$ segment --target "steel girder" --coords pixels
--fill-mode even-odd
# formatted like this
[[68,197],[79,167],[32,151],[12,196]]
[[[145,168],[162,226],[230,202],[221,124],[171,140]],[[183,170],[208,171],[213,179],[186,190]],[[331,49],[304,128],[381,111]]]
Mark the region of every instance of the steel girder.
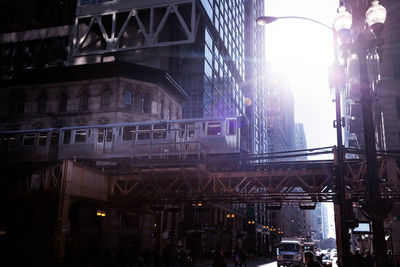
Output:
[[200,15],[196,13],[196,0],[184,0],[178,1],[160,2],[157,6],[149,3],[147,7],[134,7],[135,2],[130,2],[132,6],[126,6],[112,11],[108,8],[104,8],[103,12],[91,14],[82,14],[77,16],[75,20],[72,56],[78,56],[93,55],[139,49],[157,47],[194,43],[199,21]]
[[[122,199],[126,198],[139,199],[144,201],[187,202],[199,200],[213,202],[265,202],[269,203],[292,202],[320,202],[333,201],[335,196],[334,179],[334,165],[332,161],[283,162],[244,167],[233,164],[229,166],[225,161],[222,168],[216,168],[217,162],[212,166],[205,162],[193,162],[182,160],[178,163],[144,162],[140,164],[130,160],[116,160],[106,168],[104,163],[96,169],[96,162],[79,160],[74,164],[83,165],[107,176],[109,180],[108,199]],[[62,164],[56,164],[31,172],[19,181],[21,193],[28,193],[42,191],[61,191],[62,173]],[[344,160],[344,174],[346,189],[345,195],[348,200],[360,203],[368,199],[366,179],[366,162],[362,160]],[[400,201],[400,169],[396,156],[380,156],[378,163],[381,198],[389,200]],[[116,169],[125,171],[117,173]]]

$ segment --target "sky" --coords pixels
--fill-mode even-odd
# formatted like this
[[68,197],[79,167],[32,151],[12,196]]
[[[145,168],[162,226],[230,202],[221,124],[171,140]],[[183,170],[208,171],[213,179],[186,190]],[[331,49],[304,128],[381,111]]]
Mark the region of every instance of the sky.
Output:
[[[330,91],[328,84],[328,68],[333,60],[333,48],[332,31],[316,23],[298,19],[281,19],[265,26],[266,30],[266,49],[267,59],[271,64],[273,71],[283,73],[290,81],[295,103],[295,121],[304,124],[307,143],[308,148],[331,146],[336,145],[336,131],[333,127],[333,121],[335,117],[335,103],[331,100],[335,97]],[[299,16],[311,18],[331,27],[338,6],[339,0],[266,0],[266,16]],[[330,154],[308,159],[333,158]]]
[[[266,30],[266,48],[267,60],[271,62],[272,71],[285,74],[290,82],[295,104],[294,110],[296,122],[304,124],[307,143],[308,148],[331,146],[336,145],[336,131],[332,124],[335,119],[335,104],[332,100],[334,96],[329,89],[328,80],[328,68],[333,60],[333,46],[332,31],[318,24],[306,20],[292,19],[281,19],[265,26]],[[266,0],[266,16],[300,16],[310,18],[331,26],[340,0]],[[329,226],[334,225],[333,203],[324,203],[328,209]],[[318,159],[333,158],[330,154],[308,158],[309,160]],[[329,237],[335,237],[334,227],[329,227]]]

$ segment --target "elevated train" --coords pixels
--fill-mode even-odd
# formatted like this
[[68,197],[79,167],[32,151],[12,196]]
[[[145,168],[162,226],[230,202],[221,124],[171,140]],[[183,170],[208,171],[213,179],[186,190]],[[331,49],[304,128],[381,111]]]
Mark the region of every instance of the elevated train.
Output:
[[130,123],[97,125],[28,130],[8,131],[0,132],[1,143],[0,156],[3,162],[27,162],[61,160],[77,158],[96,159],[123,158],[176,158],[199,157],[232,154],[249,153],[249,140],[248,121],[246,117],[229,117],[227,118],[190,119],[160,121],[134,122]]

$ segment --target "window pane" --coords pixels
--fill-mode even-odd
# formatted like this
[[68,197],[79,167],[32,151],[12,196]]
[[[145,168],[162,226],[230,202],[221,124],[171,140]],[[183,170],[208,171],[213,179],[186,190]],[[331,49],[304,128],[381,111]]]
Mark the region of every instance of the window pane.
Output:
[[139,126],[138,131],[138,140],[141,140],[150,139],[150,132],[151,126],[143,125],[145,126]]
[[112,140],[112,132],[113,134],[112,129],[107,129],[106,132],[106,142],[111,142]]
[[124,141],[128,140],[132,140],[133,135],[134,136],[136,129],[136,127],[124,127],[123,132],[123,139]]
[[104,141],[104,129],[98,129],[98,142],[100,142],[100,143]]
[[132,92],[129,90],[125,90],[124,93],[124,103],[125,107],[126,107],[130,108],[132,105]]
[[236,121],[234,120],[228,120],[227,127],[228,125],[227,134],[230,135],[235,135],[236,133]]
[[67,94],[65,93],[61,93],[59,97],[58,107],[58,111],[61,112],[65,112],[67,109]]
[[63,143],[64,144],[69,144],[70,142],[71,136],[71,132],[70,130],[66,130],[65,132],[64,130]]
[[161,119],[164,119],[164,102],[165,101],[161,100],[160,105],[160,115]]
[[23,144],[26,145],[34,145],[35,141],[35,134],[25,134],[23,138]]
[[37,112],[40,113],[45,113],[47,109],[47,96],[46,94],[42,94],[39,99],[38,107]]
[[104,90],[102,96],[101,105],[101,109],[104,110],[108,110],[110,105],[111,92],[108,88],[107,90]]
[[166,136],[167,124],[162,124],[158,125],[155,125],[153,128],[153,139],[162,139],[166,138]]
[[86,142],[86,138],[87,134],[86,130],[77,130],[75,133],[75,143],[80,142]]
[[222,131],[221,122],[209,122],[208,124],[207,131],[207,135],[221,135]]
[[142,112],[142,94],[139,92],[135,92],[134,95],[134,111],[137,112]]
[[151,94],[147,93],[145,93],[144,96],[144,101],[143,112],[146,113],[151,113]]
[[45,132],[40,132],[39,137],[39,146],[45,146],[47,142],[47,133]]
[[83,91],[85,92],[82,92],[81,97],[80,107],[82,111],[87,111],[88,109],[88,101],[89,95],[87,91]]

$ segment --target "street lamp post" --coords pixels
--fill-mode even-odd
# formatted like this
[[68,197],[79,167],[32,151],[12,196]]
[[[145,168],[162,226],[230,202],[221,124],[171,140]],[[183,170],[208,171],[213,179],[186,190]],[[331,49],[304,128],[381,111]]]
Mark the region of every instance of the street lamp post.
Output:
[[[374,0],[371,6],[366,13],[366,22],[368,26],[360,33],[356,36],[355,41],[356,48],[354,52],[357,56],[359,64],[360,80],[360,90],[361,96],[360,101],[362,108],[365,149],[367,165],[367,182],[368,200],[362,206],[363,213],[372,221],[373,241],[373,246],[376,262],[376,266],[383,266],[386,253],[386,246],[384,238],[384,226],[383,221],[387,214],[388,210],[388,203],[381,198],[379,186],[380,181],[378,176],[375,140],[375,132],[373,122],[371,87],[368,77],[368,71],[366,59],[368,53],[379,53],[383,41],[380,37],[386,17],[386,9]],[[341,224],[345,229],[340,233],[341,243],[341,262],[342,266],[349,266],[349,259],[348,254],[349,250],[348,225],[346,215],[346,206],[345,185],[343,177],[343,153],[340,104],[340,87],[337,82],[335,86],[336,116],[337,138],[336,187],[337,199],[340,210],[340,220]],[[347,12],[345,6],[339,6],[333,29],[330,27],[320,22],[309,18],[292,16],[282,17],[261,17],[257,18],[257,23],[263,25],[270,23],[278,19],[292,18],[306,20],[317,23],[333,31],[334,41],[335,65],[339,70],[337,37],[342,37],[349,34],[352,23],[352,19],[351,14]],[[373,35],[372,41],[364,38],[366,32]],[[345,48],[350,46],[340,46]]]
[[[338,207],[340,224],[345,229],[336,229],[337,235],[337,243],[340,266],[350,266],[349,249],[350,238],[347,229],[346,207],[345,190],[345,186],[343,174],[343,160],[344,154],[343,150],[342,129],[341,102],[340,104],[340,83],[336,82],[332,84],[335,90],[336,118],[335,126],[337,131],[337,152],[336,150],[337,159],[335,162],[335,178],[336,198],[335,203]],[[313,19],[305,17],[295,16],[273,17],[267,16],[263,16],[256,19],[257,23],[260,25],[265,25],[280,19],[301,19],[316,23],[332,31],[333,35],[334,43],[333,47],[334,51],[334,63],[333,67],[337,70],[340,70],[337,55],[338,46],[337,48],[337,32],[332,27]]]
[[[384,261],[386,254],[386,246],[384,238],[384,218],[388,215],[389,206],[387,202],[381,198],[379,185],[380,181],[378,174],[377,165],[375,137],[375,133],[373,121],[371,86],[368,76],[367,56],[370,54],[377,54],[381,58],[380,52],[383,41],[381,35],[386,16],[386,9],[380,5],[378,1],[372,1],[372,5],[366,12],[366,26],[354,39],[354,49],[345,52],[353,53],[357,55],[359,67],[359,76],[360,102],[362,109],[362,117],[364,136],[365,156],[367,164],[367,181],[368,199],[362,205],[362,210],[364,214],[372,222],[373,242],[373,246],[376,262],[376,266],[384,266]],[[335,30],[339,32],[342,31],[348,32],[350,28],[342,27],[344,21],[351,25],[351,16],[346,18],[338,18],[335,22]],[[345,45],[344,48],[351,48],[353,44],[346,44],[346,40],[342,40]],[[371,39],[366,39],[367,35]],[[344,7],[340,7],[344,11]]]

